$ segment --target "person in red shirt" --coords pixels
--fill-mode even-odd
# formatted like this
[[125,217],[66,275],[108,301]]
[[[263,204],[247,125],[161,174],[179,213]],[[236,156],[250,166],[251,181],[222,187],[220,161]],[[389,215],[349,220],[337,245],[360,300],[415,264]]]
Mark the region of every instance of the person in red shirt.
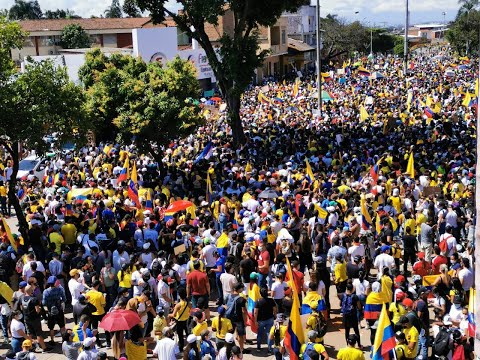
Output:
[[267,241],[266,237],[258,246],[258,256],[257,260],[258,266],[258,271],[259,277],[258,284],[260,288],[267,286],[267,279],[270,272],[270,255],[267,249]]
[[[300,264],[297,260],[296,260],[292,262],[292,272],[293,278],[300,302],[302,301],[302,295],[304,283],[304,274],[299,270]],[[287,272],[285,281],[289,282],[289,276],[288,272]]]
[[194,270],[187,275],[187,287],[186,285],[187,298],[191,297],[192,307],[195,308],[199,308],[204,311],[206,316],[207,321],[210,320],[210,313],[208,305],[210,291],[210,287],[209,280],[206,273],[200,271],[200,261],[196,259],[193,263]]
[[434,252],[435,256],[432,261],[432,274],[437,275],[441,273],[440,270],[440,266],[443,264],[447,264],[448,262],[448,258],[447,260],[446,256],[441,255],[441,251],[439,246],[435,246],[434,248]]
[[431,264],[426,261],[425,260],[425,256],[424,252],[420,252],[416,254],[419,260],[413,265],[413,273],[422,276],[422,278],[427,275],[430,275],[431,271]]

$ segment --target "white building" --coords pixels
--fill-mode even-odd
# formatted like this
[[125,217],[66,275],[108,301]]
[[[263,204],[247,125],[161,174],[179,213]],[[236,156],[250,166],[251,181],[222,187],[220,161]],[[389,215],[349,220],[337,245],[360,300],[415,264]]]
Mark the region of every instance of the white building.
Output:
[[303,5],[294,13],[285,13],[281,16],[288,18],[288,28],[287,26],[288,37],[297,40],[302,41],[308,45],[316,47],[316,25],[317,21],[316,16],[316,7],[308,5]]

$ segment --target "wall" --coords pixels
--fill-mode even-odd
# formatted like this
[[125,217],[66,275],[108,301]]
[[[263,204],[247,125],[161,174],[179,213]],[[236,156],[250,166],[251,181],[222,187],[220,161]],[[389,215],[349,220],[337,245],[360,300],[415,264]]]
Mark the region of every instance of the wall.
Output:
[[133,56],[139,56],[146,62],[157,61],[162,62],[172,60],[177,53],[177,27],[167,27],[165,28],[156,28],[132,29],[133,48]]

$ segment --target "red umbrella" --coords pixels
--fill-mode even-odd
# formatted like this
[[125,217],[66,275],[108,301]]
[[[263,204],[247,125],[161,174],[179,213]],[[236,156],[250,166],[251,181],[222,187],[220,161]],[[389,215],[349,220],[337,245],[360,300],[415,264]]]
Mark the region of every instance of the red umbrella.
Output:
[[167,207],[166,212],[167,213],[171,213],[178,212],[184,210],[185,210],[191,206],[194,205],[192,202],[184,200],[177,200],[179,201],[174,201],[171,205]]
[[125,330],[129,330],[141,322],[139,315],[135,312],[131,310],[116,310],[106,314],[98,326],[109,332],[120,331]]
[[219,97],[213,97],[209,100],[216,102],[220,102],[223,100]]

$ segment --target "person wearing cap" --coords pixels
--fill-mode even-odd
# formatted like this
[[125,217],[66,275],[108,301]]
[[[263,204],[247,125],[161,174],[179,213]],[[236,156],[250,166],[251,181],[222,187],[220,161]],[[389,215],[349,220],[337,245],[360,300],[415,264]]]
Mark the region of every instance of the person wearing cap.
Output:
[[217,310],[219,316],[212,318],[212,323],[211,325],[212,331],[216,332],[216,342],[217,350],[220,350],[225,344],[225,338],[227,334],[233,332],[233,328],[232,323],[229,319],[225,317],[226,309],[224,306],[219,306]]
[[412,318],[404,316],[400,318],[399,322],[402,326],[406,341],[405,359],[416,359],[417,357],[419,345],[419,333],[417,329],[413,324]]
[[95,347],[95,342],[96,344],[97,338],[95,337],[87,337],[83,342],[83,350],[80,354],[77,360],[92,360],[96,358],[96,355],[98,351]]
[[160,305],[158,306],[157,306],[155,311],[156,315],[153,321],[153,329],[154,335],[157,340],[161,339],[163,335],[163,329],[168,325],[167,322],[168,318],[165,316],[165,312],[163,307]]
[[233,348],[236,347],[234,334],[230,333],[227,333],[225,337],[225,346],[221,348],[218,352],[218,355],[217,360],[228,360],[232,359],[233,353]]
[[397,330],[401,330],[401,326],[397,325],[397,324],[402,316],[406,315],[407,311],[407,309],[402,305],[402,301],[406,298],[406,294],[403,291],[399,290],[395,292],[395,301],[392,301],[389,305],[388,310],[390,314],[390,317],[395,329]]
[[37,360],[37,358],[33,352],[31,352],[32,350],[32,341],[28,339],[27,339],[23,341],[22,346],[22,350],[18,353],[16,355],[15,359],[35,360]]
[[414,274],[420,275],[423,279],[423,277],[431,274],[432,270],[430,262],[426,261],[425,257],[425,253],[423,251],[416,254],[418,259],[414,264],[412,268]]
[[376,256],[374,262],[374,267],[377,269],[378,273],[378,277],[376,278],[380,279],[383,274],[383,268],[387,268],[391,269],[395,267],[395,262],[394,258],[390,254],[391,249],[390,246],[386,245],[382,245],[380,249],[380,254]]
[[316,340],[318,336],[318,333],[314,330],[310,330],[307,334],[307,338],[308,338],[307,342],[301,346],[300,350],[300,354],[304,355],[303,356],[302,360],[309,360],[312,358],[309,354],[311,350],[322,356],[322,359],[327,360],[329,359],[329,356],[325,348],[322,344],[317,343]]
[[275,320],[274,324],[270,330],[269,334],[269,338],[270,342],[273,346],[274,350],[273,351],[276,360],[282,360],[283,343],[288,328],[287,325],[284,325],[285,317],[283,313],[278,313]]
[[59,327],[62,334],[65,332],[65,321],[64,310],[66,299],[65,293],[64,289],[60,286],[58,281],[55,276],[50,276],[47,281],[47,287],[43,293],[43,297],[42,302],[43,306],[46,306],[48,314],[48,326],[50,333],[50,345],[55,345],[54,338],[55,333],[54,328],[57,323]]
[[336,358],[339,360],[365,360],[365,358],[364,354],[362,350],[355,347],[356,344],[358,343],[359,339],[356,334],[350,334],[348,338],[347,339],[347,347],[339,350]]
[[71,278],[68,283],[69,293],[70,291],[71,297],[71,303],[73,307],[76,303],[78,303],[80,297],[85,290],[85,286],[83,282],[83,277],[81,277],[82,273],[81,274],[80,270],[74,268],[74,269],[70,270],[69,274]]
[[197,340],[198,340],[197,336],[193,334],[190,334],[187,338],[187,345],[184,349],[183,354],[183,359],[186,360],[195,360],[200,359],[200,348],[199,348]]

